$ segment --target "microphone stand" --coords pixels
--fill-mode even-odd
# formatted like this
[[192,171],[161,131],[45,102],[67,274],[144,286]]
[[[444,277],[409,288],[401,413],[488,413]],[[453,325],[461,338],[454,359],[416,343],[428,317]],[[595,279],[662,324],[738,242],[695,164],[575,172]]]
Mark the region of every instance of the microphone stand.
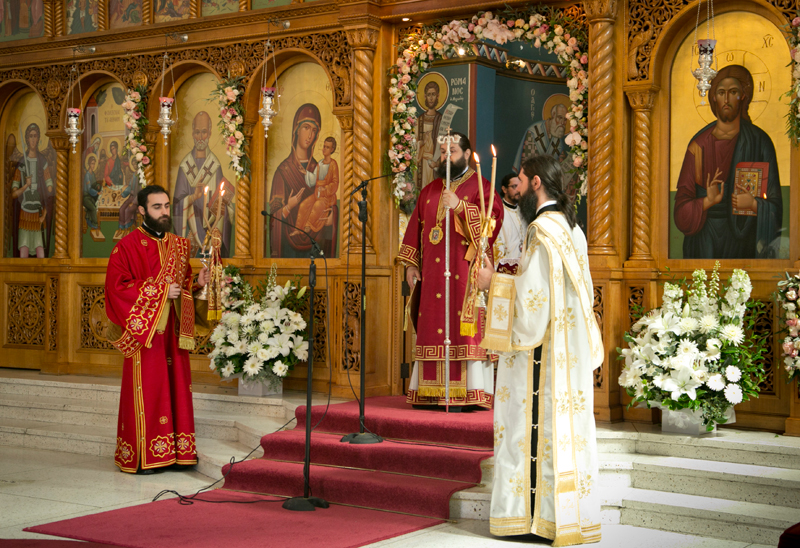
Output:
[[365,431],[365,359],[366,351],[365,347],[366,295],[366,286],[365,282],[366,270],[366,227],[368,215],[367,208],[367,182],[385,177],[385,174],[370,179],[364,180],[350,193],[350,196],[361,190],[361,198],[358,202],[359,211],[358,218],[361,224],[361,297],[360,332],[361,345],[360,356],[360,390],[359,413],[359,432],[346,435],[339,441],[354,444],[373,444],[383,442],[383,438],[377,434]]
[[309,334],[306,411],[305,451],[303,472],[304,480],[304,491],[302,497],[294,497],[286,500],[281,506],[285,509],[295,511],[313,511],[317,508],[329,508],[329,503],[321,498],[310,496],[310,463],[311,429],[312,387],[314,337],[314,290],[316,283],[316,272],[315,257],[322,257],[323,253],[315,239],[307,232],[263,210],[262,215],[276,220],[288,226],[301,231],[308,237],[311,242],[310,260],[308,277],[309,293],[309,320],[308,324]]

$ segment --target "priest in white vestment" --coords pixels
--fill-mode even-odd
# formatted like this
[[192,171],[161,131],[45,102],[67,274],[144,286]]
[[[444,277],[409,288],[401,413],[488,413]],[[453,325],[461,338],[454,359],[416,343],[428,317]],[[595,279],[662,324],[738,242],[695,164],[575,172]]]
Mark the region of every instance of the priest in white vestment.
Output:
[[603,340],[593,312],[593,293],[585,237],[577,225],[573,207],[564,191],[562,171],[556,159],[542,155],[525,160],[520,175],[520,207],[524,223],[528,225],[525,246],[517,276],[494,272],[489,260],[479,274],[478,287],[489,289],[486,330],[481,346],[501,354],[498,368],[494,416],[495,464],[490,520],[492,534],[501,536],[531,534],[554,540],[553,546],[565,546],[600,541],[600,512],[595,422],[593,414],[593,370],[603,365]]
[[497,238],[493,246],[495,267],[499,272],[515,273],[522,252],[523,242],[523,224],[518,205],[519,195],[519,179],[517,173],[510,173],[501,180],[501,193],[504,212],[504,220]]

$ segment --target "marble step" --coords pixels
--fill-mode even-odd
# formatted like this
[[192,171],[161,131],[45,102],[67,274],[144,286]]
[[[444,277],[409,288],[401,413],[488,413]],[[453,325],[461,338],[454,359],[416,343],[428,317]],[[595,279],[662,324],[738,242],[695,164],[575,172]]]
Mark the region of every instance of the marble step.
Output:
[[[631,488],[619,492],[620,524],[696,535],[732,541],[748,542],[776,546],[780,536],[784,530],[800,521],[800,511],[793,508],[784,508],[763,504],[649,490]],[[607,501],[607,507],[615,501]]]
[[636,440],[634,453],[667,457],[687,458],[699,460],[765,466],[769,467],[800,470],[800,437],[785,436],[764,432],[735,430],[731,428],[720,429],[716,434],[708,434],[700,436],[687,436],[658,432],[658,425],[647,425],[648,431],[638,433]]
[[[32,408],[52,409],[58,404],[74,406],[76,412],[85,412],[92,407],[104,410],[118,408],[119,396],[119,380],[114,384],[102,384],[7,378],[0,378],[0,407],[6,401],[13,402],[30,401]],[[221,412],[231,414],[283,418],[291,418],[294,413],[294,408],[289,409],[281,396],[267,397],[256,397],[209,393],[193,392],[194,409],[213,412]],[[51,402],[50,406],[41,405],[42,401]],[[79,416],[71,420],[81,420]]]
[[[632,487],[658,491],[762,504],[780,507],[800,509],[800,470],[745,464],[718,462],[675,457],[658,457],[643,455],[633,455],[630,476]],[[798,510],[798,521],[800,521],[800,510]]]

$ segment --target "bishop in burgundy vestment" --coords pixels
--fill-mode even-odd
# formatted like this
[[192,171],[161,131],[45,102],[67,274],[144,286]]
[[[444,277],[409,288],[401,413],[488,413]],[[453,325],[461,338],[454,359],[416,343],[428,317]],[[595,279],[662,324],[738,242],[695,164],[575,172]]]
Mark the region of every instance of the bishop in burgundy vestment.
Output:
[[[108,338],[125,356],[123,368],[115,462],[122,471],[131,473],[178,464],[189,465],[197,463],[189,355],[194,346],[195,310],[192,275],[189,240],[167,232],[158,234],[143,226],[123,238],[113,250],[108,265],[105,290],[106,310],[109,320]],[[174,283],[182,286],[179,299],[168,300],[169,285]]]
[[[422,276],[415,291],[420,291],[416,328],[415,365],[407,399],[408,403],[419,405],[445,405],[445,333],[445,287],[444,266],[446,245],[442,196],[446,182],[439,177],[422,189],[415,208],[409,220],[399,255],[400,261],[419,268]],[[485,363],[488,354],[480,346],[482,329],[476,328],[472,334],[462,329],[466,319],[464,307],[472,259],[476,256],[480,237],[480,193],[477,174],[469,167],[464,174],[451,180],[450,190],[460,199],[459,206],[450,211],[450,270],[451,274],[449,328],[450,342],[450,406],[475,405],[491,409],[493,402],[493,368]],[[488,250],[489,256],[503,220],[502,199],[495,197],[491,214],[497,221],[489,241]],[[484,178],[482,182],[485,201],[488,206],[490,193],[494,192],[490,182]],[[470,314],[476,324],[480,321],[478,309]]]

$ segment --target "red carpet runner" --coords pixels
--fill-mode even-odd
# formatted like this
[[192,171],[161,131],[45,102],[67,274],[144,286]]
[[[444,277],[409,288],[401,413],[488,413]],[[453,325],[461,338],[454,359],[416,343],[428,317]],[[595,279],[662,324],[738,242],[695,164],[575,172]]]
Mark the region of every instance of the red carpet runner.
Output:
[[[480,462],[492,455],[492,411],[446,414],[442,411],[411,410],[402,397],[368,398],[366,428],[390,440],[374,445],[352,445],[339,442],[341,435],[358,431],[358,406],[355,402],[333,405],[312,436],[311,488],[314,494],[334,504],[330,508],[313,512],[291,512],[281,509],[282,499],[268,495],[302,496],[305,406],[297,409],[298,426],[293,430],[263,436],[261,443],[266,456],[234,465],[222,488],[200,496],[204,500],[254,502],[250,504],[212,504],[200,502],[182,507],[174,499],[33,527],[28,531],[121,546],[156,548],[236,546],[245,548],[269,546],[300,547],[316,545],[328,548],[355,548],[432,526],[449,517],[449,500],[452,494],[481,482]],[[312,426],[323,416],[325,406],[312,407]]]

